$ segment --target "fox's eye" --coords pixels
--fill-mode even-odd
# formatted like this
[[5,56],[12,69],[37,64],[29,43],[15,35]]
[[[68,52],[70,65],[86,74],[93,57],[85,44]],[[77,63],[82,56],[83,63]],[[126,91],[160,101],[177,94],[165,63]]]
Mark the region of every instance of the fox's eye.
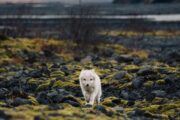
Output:
[[90,79],[91,82],[93,79]]
[[82,79],[85,81],[86,81],[86,79]]

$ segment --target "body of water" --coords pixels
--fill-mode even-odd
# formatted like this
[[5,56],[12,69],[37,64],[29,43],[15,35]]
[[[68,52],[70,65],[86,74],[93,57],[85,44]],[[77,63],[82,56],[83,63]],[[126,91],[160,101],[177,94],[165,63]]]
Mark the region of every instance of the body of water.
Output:
[[[114,20],[113,19],[117,20],[118,19],[122,20],[123,19],[146,19],[151,21],[166,22],[179,22],[180,20],[180,14],[163,14],[161,15],[108,15],[92,16],[88,16],[88,18],[95,19],[110,19]],[[43,19],[41,20],[50,19],[69,19],[73,17],[68,15],[2,15],[1,14],[0,19]],[[73,16],[75,18],[81,18],[78,16]],[[85,15],[83,18],[87,18]]]

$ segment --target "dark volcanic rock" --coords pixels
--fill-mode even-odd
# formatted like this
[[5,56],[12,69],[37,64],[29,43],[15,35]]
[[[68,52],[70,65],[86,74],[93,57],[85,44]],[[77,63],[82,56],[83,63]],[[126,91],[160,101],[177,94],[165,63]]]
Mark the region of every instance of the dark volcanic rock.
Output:
[[100,111],[105,114],[107,113],[107,111],[104,106],[100,105],[96,105],[94,109]]
[[135,103],[135,101],[133,100],[129,100],[127,104],[129,106],[133,106]]
[[114,75],[114,79],[119,80],[123,78],[127,73],[126,71],[123,71],[119,72]]
[[175,61],[180,62],[180,51],[179,51],[175,49],[174,50],[170,50],[166,52],[166,54],[162,56],[162,59],[167,62],[170,63],[171,63]]
[[124,108],[122,107],[117,106],[112,109],[116,110],[118,112],[123,113],[124,112]]
[[67,103],[75,107],[80,107],[81,105],[77,102],[70,100],[65,100],[64,103]]
[[8,89],[4,88],[0,88],[0,99],[5,99],[5,96],[6,98],[9,92]]
[[32,102],[30,100],[21,98],[16,98],[11,104],[14,106],[16,106],[28,104],[32,104]]
[[116,61],[121,62],[131,62],[135,59],[134,58],[128,55],[116,55],[116,54],[112,56]]
[[29,76],[30,76],[34,78],[38,78],[42,76],[42,71],[40,70],[35,70],[31,72],[30,71]]
[[63,97],[63,95],[58,93],[58,92],[54,90],[50,92],[47,94],[47,96],[49,99],[50,100],[54,103],[58,103],[62,101]]
[[142,85],[144,81],[144,78],[142,77],[138,77],[134,79],[133,78],[132,85],[134,88],[140,88]]
[[103,50],[101,54],[103,55],[101,56],[110,57],[113,55],[114,51],[112,48],[107,48]]
[[70,95],[69,96],[65,96],[62,100],[62,102],[63,102],[68,100],[73,101],[78,103],[78,100],[74,98],[76,97]]
[[153,93],[158,97],[165,97],[166,96],[166,92],[162,90],[155,90],[151,92]]
[[47,96],[47,93],[43,91],[43,92],[38,93],[37,98],[36,98],[39,103],[44,104],[48,104],[49,102],[49,100]]
[[20,53],[21,55],[25,60],[27,62],[32,63],[36,62],[39,57],[40,57],[38,53],[34,52],[31,52],[27,50],[24,50]]
[[12,117],[10,115],[6,115],[4,111],[0,110],[0,120],[8,120]]
[[107,115],[107,116],[111,116],[110,117],[114,115],[114,112],[110,111],[107,111],[105,107],[101,105],[96,105],[94,108],[94,109],[99,111]]
[[48,105],[49,110],[56,110],[63,109],[65,108],[61,105],[57,104],[52,104]]
[[141,69],[137,72],[137,75],[142,76],[148,75],[157,74],[157,71],[150,67],[146,67]]
[[153,93],[149,93],[145,95],[145,99],[148,101],[151,101],[157,96]]

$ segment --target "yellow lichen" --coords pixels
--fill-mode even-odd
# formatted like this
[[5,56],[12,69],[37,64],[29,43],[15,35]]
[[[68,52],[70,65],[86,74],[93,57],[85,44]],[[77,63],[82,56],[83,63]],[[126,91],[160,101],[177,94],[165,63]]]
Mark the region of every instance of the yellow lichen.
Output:
[[152,87],[154,83],[153,81],[148,81],[144,83],[144,86],[147,87]]

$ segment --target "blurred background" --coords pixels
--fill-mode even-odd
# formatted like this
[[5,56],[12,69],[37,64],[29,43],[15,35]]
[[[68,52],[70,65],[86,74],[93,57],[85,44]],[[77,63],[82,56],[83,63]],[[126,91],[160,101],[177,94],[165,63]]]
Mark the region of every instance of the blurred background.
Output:
[[[104,120],[108,119],[119,120],[149,120],[153,119],[162,120],[180,120],[180,0],[0,0],[0,120],[50,120],[71,119]],[[95,69],[97,73],[101,78],[103,95],[100,105],[95,105],[91,108],[84,107],[85,102],[79,86],[79,74],[82,69]]]

